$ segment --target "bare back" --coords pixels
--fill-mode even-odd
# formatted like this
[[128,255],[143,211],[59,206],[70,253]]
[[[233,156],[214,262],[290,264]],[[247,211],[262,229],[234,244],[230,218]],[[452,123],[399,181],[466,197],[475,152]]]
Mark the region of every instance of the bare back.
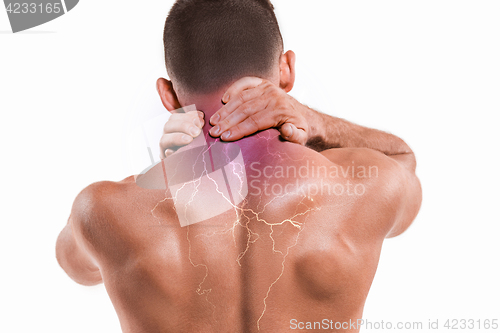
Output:
[[[382,186],[386,174],[377,161],[385,159],[385,155],[365,149],[339,149],[322,154],[301,146],[279,141],[272,130],[240,143],[245,163],[248,186],[248,194],[245,201],[222,214],[201,222],[184,227],[180,226],[170,191],[145,189],[138,186],[132,176],[120,182],[103,182],[94,184],[85,190],[80,201],[85,203],[93,222],[82,224],[81,232],[100,269],[104,283],[118,314],[124,332],[287,332],[299,323],[322,323],[316,329],[325,333],[327,324],[334,328],[335,322],[355,322],[362,317],[363,306],[376,270],[382,243],[395,213],[388,201],[390,191]],[[149,171],[152,176],[162,174],[161,164]],[[358,332],[356,328],[342,329],[329,331]]]

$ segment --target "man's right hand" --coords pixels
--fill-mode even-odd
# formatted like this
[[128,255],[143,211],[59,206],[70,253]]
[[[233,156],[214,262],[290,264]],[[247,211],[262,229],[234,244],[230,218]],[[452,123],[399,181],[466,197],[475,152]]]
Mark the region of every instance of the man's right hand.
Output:
[[165,125],[162,138],[160,140],[160,158],[163,159],[174,153],[177,149],[192,142],[194,138],[201,134],[204,123],[204,114],[200,111],[192,111],[185,113],[173,113]]

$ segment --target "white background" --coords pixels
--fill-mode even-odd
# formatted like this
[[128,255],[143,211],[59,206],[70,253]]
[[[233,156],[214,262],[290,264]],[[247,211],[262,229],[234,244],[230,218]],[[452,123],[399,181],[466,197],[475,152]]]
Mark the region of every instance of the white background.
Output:
[[[403,235],[385,242],[378,271],[366,303],[364,317],[372,322],[424,321],[440,319],[441,326],[447,318],[500,319],[499,204],[498,114],[500,109],[500,1],[338,1],[314,0],[304,1],[274,0],[286,47],[297,53],[297,87],[292,93],[301,101],[322,111],[357,123],[391,132],[403,138],[416,153],[418,164],[417,173],[423,185],[423,206],[412,227]],[[72,11],[56,20],[23,33],[11,34],[6,12],[0,8],[0,96],[1,176],[1,292],[0,332],[120,332],[118,320],[103,286],[83,287],[71,281],[59,267],[55,259],[55,242],[69,215],[73,199],[88,184],[101,180],[119,180],[142,170],[133,170],[128,160],[127,131],[142,115],[156,113],[155,79],[166,74],[163,62],[162,35],[164,20],[173,1],[111,1],[82,0]]]

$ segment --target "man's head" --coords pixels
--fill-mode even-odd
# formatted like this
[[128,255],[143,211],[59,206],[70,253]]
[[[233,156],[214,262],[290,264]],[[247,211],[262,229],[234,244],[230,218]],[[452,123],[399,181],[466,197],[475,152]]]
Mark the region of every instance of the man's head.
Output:
[[293,52],[283,56],[283,42],[273,7],[269,0],[177,0],[171,9],[165,24],[164,35],[165,59],[168,73],[172,81],[173,91],[180,101],[188,99],[182,97],[206,95],[217,93],[239,79],[246,76],[254,76],[270,80],[278,85],[282,85],[282,71],[293,71]]

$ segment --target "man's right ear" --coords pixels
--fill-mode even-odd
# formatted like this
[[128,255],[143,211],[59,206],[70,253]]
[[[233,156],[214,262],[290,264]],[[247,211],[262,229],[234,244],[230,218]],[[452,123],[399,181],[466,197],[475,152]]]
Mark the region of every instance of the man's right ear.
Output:
[[161,100],[163,104],[168,111],[172,113],[178,113],[175,111],[181,108],[181,107],[176,94],[173,88],[172,82],[163,78],[159,78],[157,81],[157,90],[159,94]]

